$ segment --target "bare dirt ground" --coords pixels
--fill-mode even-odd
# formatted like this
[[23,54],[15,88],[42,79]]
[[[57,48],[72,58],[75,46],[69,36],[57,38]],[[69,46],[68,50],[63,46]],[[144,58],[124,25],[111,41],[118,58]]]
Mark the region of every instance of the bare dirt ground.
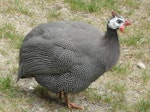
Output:
[[[122,42],[121,47],[121,54],[120,59],[117,65],[120,65],[127,68],[129,74],[124,76],[122,71],[118,73],[113,70],[106,73],[93,83],[90,85],[89,89],[81,93],[70,96],[72,101],[85,107],[85,111],[84,109],[83,112],[125,112],[129,109],[114,110],[112,104],[104,100],[104,98],[114,95],[113,99],[119,97],[120,93],[117,96],[111,87],[115,84],[120,84],[125,85],[126,90],[123,95],[124,99],[126,103],[126,108],[131,108],[129,112],[133,112],[136,110],[132,109],[132,105],[136,104],[139,100],[143,99],[147,99],[147,95],[150,91],[150,82],[149,78],[150,72],[150,44],[138,44],[135,46],[128,46]],[[13,48],[11,44],[9,39],[5,38],[0,38],[0,51],[4,51],[0,53],[0,77],[4,77],[7,75],[11,75],[13,79],[14,86],[20,89],[20,94],[16,98],[11,100],[7,99],[7,95],[0,91],[0,103],[3,107],[3,112],[54,112],[67,112],[68,110],[61,101],[59,101],[55,95],[51,93],[49,97],[46,93],[45,97],[42,93],[38,92],[34,89],[38,85],[34,79],[28,79],[20,80],[17,84],[15,81],[17,76],[18,60],[18,55],[19,49]],[[51,9],[57,9],[61,15],[57,18],[52,19],[49,21],[64,20],[77,20],[87,22],[97,27],[103,31],[106,31],[105,27],[110,14],[111,13],[107,10],[102,14],[97,15],[96,13],[88,13],[76,11],[72,11],[68,4],[66,4],[61,0],[57,0],[53,1],[48,4],[46,2],[38,1],[23,1],[22,2],[25,6],[33,15],[29,16],[15,12],[9,13],[5,10],[12,6],[7,0],[5,1],[2,0],[0,5],[1,9],[0,14],[0,25],[3,25],[7,23],[14,25],[15,29],[19,34],[24,35],[28,33],[31,29],[39,24],[44,23],[48,23],[49,19],[47,15],[47,11]],[[150,26],[145,25],[150,23],[150,0],[139,0],[140,4],[139,8],[132,10],[136,10],[130,15],[127,17],[134,23],[131,27],[127,29],[125,34],[119,34],[122,38],[134,36],[140,29],[143,34],[143,40],[139,41],[149,41],[150,31]],[[91,93],[91,89],[98,95],[103,98],[95,101],[92,99],[96,99],[93,95],[91,99],[89,97]],[[146,69],[139,68],[137,65],[140,62],[145,63]],[[127,13],[126,7],[122,7],[121,12],[125,14]],[[147,79],[145,84],[144,82],[143,73],[147,74],[146,77]],[[73,110],[73,112],[79,112],[79,110]],[[88,95],[85,93],[88,92]]]

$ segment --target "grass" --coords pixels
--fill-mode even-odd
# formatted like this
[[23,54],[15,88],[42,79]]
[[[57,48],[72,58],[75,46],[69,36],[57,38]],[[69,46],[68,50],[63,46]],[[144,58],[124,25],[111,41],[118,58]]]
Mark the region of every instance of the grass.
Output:
[[7,54],[7,52],[5,50],[1,49],[0,50],[0,54],[4,56],[8,55]]
[[146,98],[141,99],[134,105],[134,109],[138,112],[149,112],[150,110],[150,90],[146,96]]
[[117,65],[112,68],[112,71],[115,73],[112,73],[120,76],[124,76],[129,74],[130,72],[128,68],[130,67],[130,63],[126,63],[118,65]]
[[[9,40],[10,40],[12,46],[16,48],[20,48],[22,41],[23,40],[22,35],[19,34],[15,29],[14,25],[13,25],[9,23],[6,23],[1,26],[0,27],[0,39],[5,38]],[[2,52],[4,52],[3,50]]]
[[121,83],[113,83],[113,85],[111,87],[112,90],[119,93],[123,93],[126,89],[126,85]]
[[0,89],[1,91],[5,91],[11,89],[11,85],[12,83],[11,78],[7,76],[8,77],[2,78],[0,80]]
[[135,53],[137,54],[135,55],[137,59],[142,59],[144,56],[144,51],[140,51],[142,52]]
[[[102,12],[102,11],[107,9],[108,10],[113,10],[111,9],[118,11],[119,11],[118,8],[122,4],[128,7],[140,8],[138,6],[139,3],[137,2],[135,2],[131,0],[126,0],[122,1],[116,0],[100,0],[102,1],[96,0],[65,0],[65,2],[69,3],[70,6],[72,10],[80,11],[93,12]],[[127,14],[132,14],[133,12],[133,10],[129,10],[131,11]]]
[[126,84],[121,81],[118,81],[117,79],[115,80],[114,80],[110,82],[109,81],[106,85],[107,89],[107,92],[101,96],[101,101],[105,104],[109,104],[111,107],[111,111],[112,111],[114,112],[127,110],[127,106],[128,108],[125,96],[126,91],[128,90]]
[[48,22],[54,21],[52,20],[54,19],[59,19],[60,13],[58,10],[54,9],[50,9],[47,14],[47,16]]
[[143,70],[141,73],[141,79],[143,80],[143,84],[145,84],[149,82],[150,81],[150,77],[149,72],[148,74],[146,70]]
[[65,2],[69,3],[72,9],[75,10],[80,11],[95,12],[100,11],[103,7],[107,7],[111,8],[114,7],[115,1],[113,0],[106,0],[104,3],[104,0],[100,1],[102,2],[100,4],[98,0],[94,0],[90,1],[92,0],[87,1],[81,0],[65,0]]
[[2,0],[2,1],[4,5],[4,6],[7,5],[7,7],[4,7],[2,11],[1,9],[1,12],[4,13],[4,12],[9,14],[13,14],[18,13],[28,16],[32,16],[34,14],[32,12],[27,9],[29,8],[25,8],[29,6],[25,5],[23,1],[21,0],[5,0],[7,1]]
[[12,81],[12,77],[8,76],[4,77],[1,77],[0,80],[0,92],[6,96],[4,97],[11,98],[17,97],[17,96],[20,90],[16,87],[12,85],[15,83]]
[[82,92],[82,96],[83,94],[88,100],[92,102],[97,102],[95,101],[99,102],[101,100],[101,96],[99,94],[98,95],[96,91],[94,91],[94,89],[89,88],[87,89],[86,90]]
[[35,88],[35,91],[41,94],[42,95],[43,95],[47,96],[48,92],[49,91],[45,88],[39,85]]
[[137,36],[127,37],[129,38],[124,38],[121,40],[122,42],[123,43],[129,46],[129,45],[134,46],[135,46],[139,45],[144,44],[145,41],[141,40],[143,39],[143,36],[141,35],[135,35]]
[[124,92],[123,94],[121,90],[121,94],[120,91],[119,93],[120,89],[117,89],[117,93],[114,94],[112,91],[112,93],[108,93],[103,96],[101,101],[105,103],[105,104],[109,104],[111,107],[111,111],[115,112],[119,111],[123,111],[127,110],[128,105],[127,104],[126,102]]
[[[26,35],[31,29],[39,24],[63,19],[72,20],[77,20],[90,23],[101,28],[106,25],[106,18],[109,18],[110,10],[114,9],[116,11],[122,15],[126,16],[133,21],[132,25],[126,29],[126,33],[120,36],[121,43],[121,47],[126,49],[129,51],[124,53],[122,49],[122,55],[120,59],[123,63],[116,65],[96,82],[96,89],[89,88],[82,92],[70,98],[78,104],[81,96],[82,98],[82,103],[88,106],[85,111],[93,111],[93,104],[95,109],[94,111],[97,112],[101,111],[101,109],[108,112],[150,112],[150,86],[149,88],[150,81],[150,74],[149,45],[150,43],[149,34],[150,36],[149,29],[150,24],[149,19],[150,9],[149,7],[150,3],[145,0],[141,1],[131,0],[121,0],[123,1],[115,0],[61,0],[45,0],[41,1],[27,0],[26,1],[20,0],[0,0],[1,7],[0,12],[0,18],[2,18],[0,22],[0,100],[0,110],[3,112],[31,112],[35,111],[39,112],[44,111],[61,111],[65,112],[68,111],[61,101],[57,100],[56,96],[53,98],[53,94],[50,98],[46,89],[40,86],[36,87],[34,91],[30,91],[27,83],[32,81],[31,80],[25,81],[21,81],[17,84],[14,83],[18,69],[18,52],[24,36],[23,31]],[[141,69],[137,67],[137,62],[142,61],[146,65],[146,69]],[[101,95],[102,88],[98,85],[102,85],[107,90]],[[130,95],[126,94],[131,91]],[[17,26],[16,22],[21,26]],[[3,42],[7,42],[7,44],[3,44]],[[12,51],[17,51],[17,55],[15,52]],[[45,96],[44,98],[40,96]],[[79,111],[74,110],[75,112]],[[102,29],[103,31],[106,29]],[[133,99],[135,100],[133,103]]]
[[[34,97],[26,94],[25,96],[25,93],[20,89],[22,88],[17,88],[19,87],[14,86],[14,80],[13,82],[12,77],[8,76],[5,77],[1,77],[0,80],[0,96],[1,100],[0,103],[1,103],[0,107],[1,111],[5,112],[9,112],[7,111],[11,112],[15,111],[22,112],[27,112],[27,110],[25,106],[27,105],[25,104],[30,104],[30,105],[36,100],[32,100],[33,98]],[[18,105],[19,102],[22,106]],[[29,98],[26,98],[26,96],[29,96]]]
[[150,101],[144,100],[142,100],[138,102],[136,106],[138,107],[136,107],[138,112],[149,112],[150,110]]

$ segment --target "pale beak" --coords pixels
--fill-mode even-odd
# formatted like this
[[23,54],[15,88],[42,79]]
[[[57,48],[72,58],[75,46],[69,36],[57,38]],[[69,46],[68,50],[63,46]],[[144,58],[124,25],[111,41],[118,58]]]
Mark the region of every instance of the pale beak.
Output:
[[127,20],[126,20],[124,24],[124,26],[132,25],[131,24],[131,22]]

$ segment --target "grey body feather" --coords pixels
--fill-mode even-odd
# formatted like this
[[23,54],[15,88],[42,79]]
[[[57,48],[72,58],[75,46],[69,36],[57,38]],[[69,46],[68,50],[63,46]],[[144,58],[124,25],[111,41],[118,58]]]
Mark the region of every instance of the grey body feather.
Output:
[[110,29],[104,34],[97,29],[91,25],[80,22],[66,21],[55,22],[46,24],[42,24],[35,28],[29,33],[26,36],[21,47],[20,52],[19,69],[18,76],[18,80],[21,78],[35,77],[38,83],[47,88],[51,91],[57,93],[61,91],[68,93],[75,93],[81,91],[85,89],[94,81],[106,71],[110,69],[117,61],[119,56],[119,43],[117,33],[115,29],[115,31]]

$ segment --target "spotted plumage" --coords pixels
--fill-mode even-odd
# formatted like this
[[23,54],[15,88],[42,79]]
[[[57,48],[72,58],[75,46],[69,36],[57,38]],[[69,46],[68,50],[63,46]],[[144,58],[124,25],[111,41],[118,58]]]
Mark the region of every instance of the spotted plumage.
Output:
[[85,89],[94,81],[106,71],[110,69],[117,61],[119,57],[120,50],[118,37],[117,33],[117,29],[122,26],[125,22],[124,18],[117,16],[112,13],[113,17],[108,22],[107,27],[107,31],[105,34],[92,25],[81,22],[69,21],[61,21],[43,24],[36,27],[30,32],[26,35],[20,50],[19,70],[18,75],[18,80],[21,78],[27,78],[34,77],[38,83],[45,87],[49,90],[55,93],[64,92],[65,97],[65,101],[68,107],[77,107],[74,105],[68,103],[67,96],[66,94],[71,93],[76,93],[81,91]]

